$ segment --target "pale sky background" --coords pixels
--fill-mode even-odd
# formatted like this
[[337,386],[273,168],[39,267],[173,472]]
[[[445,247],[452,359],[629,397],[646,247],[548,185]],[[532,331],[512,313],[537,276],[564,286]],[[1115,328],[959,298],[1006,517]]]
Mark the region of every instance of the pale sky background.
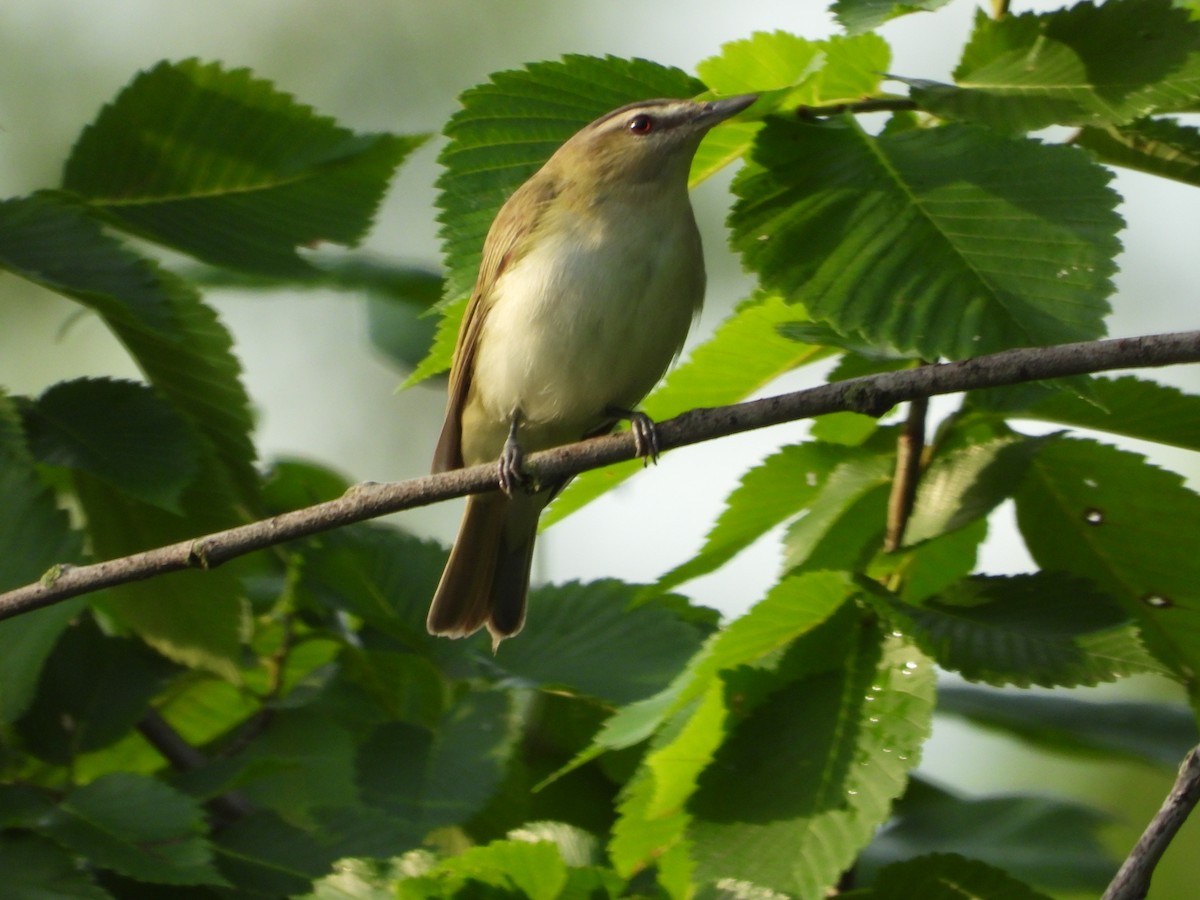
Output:
[[[641,56],[689,70],[725,42],[762,30],[784,29],[812,39],[836,33],[823,1],[788,0],[656,2],[567,0],[462,0],[334,3],[315,0],[105,0],[3,0],[0,17],[0,197],[54,185],[75,135],[136,72],[159,61],[193,56],[246,67],[342,123],[359,130],[437,131],[457,107],[456,96],[494,71],[571,53]],[[445,399],[439,384],[395,394],[404,374],[376,355],[367,344],[364,304],[357,296],[314,293],[241,296],[220,292],[209,296],[232,331],[260,423],[256,442],[264,458],[297,454],[332,466],[355,480],[395,480],[426,473]],[[694,553],[730,489],[751,464],[807,430],[793,424],[671,453],[654,469],[543,535],[534,576],[558,581],[612,576],[649,581]],[[1200,235],[1200,206],[1193,188],[1122,172],[1114,184],[1127,200],[1121,211],[1128,223],[1111,333],[1123,335],[1200,328],[1194,292],[1196,235]],[[36,393],[66,376],[137,375],[100,323],[86,317],[61,333],[74,305],[0,275],[0,384],[15,393]],[[439,260],[433,189],[439,140],[433,140],[401,169],[365,248],[391,260],[435,266]],[[893,73],[948,80],[977,4],[958,0],[938,14],[910,16],[882,30],[894,48]],[[709,305],[698,339],[750,288],[724,241],[725,179],[702,186],[696,198],[710,272]],[[684,587],[695,599],[734,614],[758,598],[778,567],[777,545],[764,540],[721,574]],[[981,765],[982,751],[963,752],[963,730],[942,724],[926,758],[938,775],[978,788],[1045,783],[1051,762],[1032,772]],[[460,504],[394,517],[403,527],[447,541],[453,538]],[[1020,570],[1029,564],[1001,520],[981,562],[991,572]],[[1153,450],[1155,460],[1196,478],[1195,456]],[[1162,371],[1162,380],[1200,390],[1200,367]],[[1013,744],[977,740],[992,755],[1011,756]],[[823,373],[806,371],[788,381],[789,388],[817,382]],[[1055,5],[1016,2],[1019,10]]]

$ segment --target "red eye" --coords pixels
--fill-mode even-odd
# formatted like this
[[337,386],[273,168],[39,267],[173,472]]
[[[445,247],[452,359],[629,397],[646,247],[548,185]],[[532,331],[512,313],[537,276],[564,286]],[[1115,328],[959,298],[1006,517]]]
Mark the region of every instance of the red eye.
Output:
[[651,116],[644,114],[640,114],[633,117],[628,124],[628,129],[630,133],[637,135],[645,135],[651,133],[654,127],[654,121]]

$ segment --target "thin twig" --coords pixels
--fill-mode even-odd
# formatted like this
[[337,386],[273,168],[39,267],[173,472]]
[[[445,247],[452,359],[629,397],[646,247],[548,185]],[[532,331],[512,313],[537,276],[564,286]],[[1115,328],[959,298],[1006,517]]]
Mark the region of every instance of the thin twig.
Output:
[[889,498],[884,547],[885,552],[894,553],[902,546],[905,530],[912,511],[921,472],[928,404],[928,397],[918,397],[910,401],[908,414],[897,444],[897,458],[895,473]]
[[918,108],[916,102],[908,98],[896,97],[884,97],[880,98],[865,98],[861,100],[827,105],[801,105],[796,108],[796,114],[800,119],[812,120],[842,115],[846,113],[861,114],[879,112],[910,111]]
[[[806,390],[723,407],[693,410],[657,425],[658,440],[663,451],[720,437],[839,411],[881,415],[898,403],[917,398],[1109,370],[1148,367],[1200,361],[1200,332],[1179,333],[1011,350],[973,359],[852,379]],[[74,596],[175,571],[211,567],[247,553],[356,522],[465,495],[498,489],[496,465],[484,465],[388,484],[365,483],[352,488],[341,498],[231,529],[112,560],[84,566],[57,565],[37,582],[0,595],[0,620]],[[596,438],[529,455],[524,465],[533,480],[548,484],[585,471],[636,458],[635,438],[629,432]]]
[[1173,839],[1200,799],[1200,747],[1192,749],[1184,759],[1172,789],[1121,867],[1103,895],[1101,900],[1142,900],[1148,895],[1154,870]]

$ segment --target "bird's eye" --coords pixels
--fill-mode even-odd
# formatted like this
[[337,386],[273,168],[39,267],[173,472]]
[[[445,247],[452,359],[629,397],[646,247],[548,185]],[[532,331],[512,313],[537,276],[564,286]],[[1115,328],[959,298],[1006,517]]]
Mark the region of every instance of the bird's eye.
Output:
[[654,128],[655,123],[651,116],[644,114],[638,114],[631,119],[628,125],[629,132],[636,135],[645,135],[651,133]]

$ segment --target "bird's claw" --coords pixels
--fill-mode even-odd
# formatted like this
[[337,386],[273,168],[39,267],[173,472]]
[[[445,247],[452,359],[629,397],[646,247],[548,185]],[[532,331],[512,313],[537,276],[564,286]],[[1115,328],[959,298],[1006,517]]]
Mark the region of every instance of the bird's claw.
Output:
[[635,451],[638,457],[642,458],[645,467],[651,463],[657,464],[660,453],[660,443],[656,425],[652,419],[644,413],[637,411],[628,413],[630,428],[635,444]]

